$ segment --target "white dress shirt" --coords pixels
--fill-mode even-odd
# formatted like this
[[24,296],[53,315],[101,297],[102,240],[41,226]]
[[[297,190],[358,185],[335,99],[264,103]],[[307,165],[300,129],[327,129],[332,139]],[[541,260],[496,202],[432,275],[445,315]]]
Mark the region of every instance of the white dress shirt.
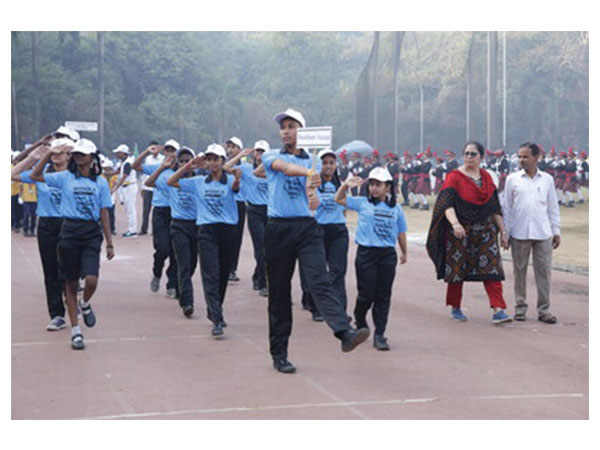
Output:
[[532,179],[523,169],[509,175],[506,180],[505,189],[506,196],[503,209],[503,218],[509,234],[513,238],[525,240],[544,240],[560,234],[560,215],[558,201],[553,179],[548,173],[536,169],[536,173]]

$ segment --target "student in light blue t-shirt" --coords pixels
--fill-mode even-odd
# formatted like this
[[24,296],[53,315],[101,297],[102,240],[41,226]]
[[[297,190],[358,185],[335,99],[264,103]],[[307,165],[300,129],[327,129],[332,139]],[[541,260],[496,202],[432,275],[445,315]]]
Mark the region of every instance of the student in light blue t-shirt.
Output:
[[91,299],[96,290],[99,271],[99,262],[103,230],[106,241],[106,255],[109,260],[114,257],[114,251],[107,207],[112,205],[108,183],[101,175],[101,162],[94,143],[86,139],[80,139],[71,151],[72,157],[68,165],[68,170],[58,173],[43,173],[43,169],[52,155],[61,152],[61,147],[51,148],[35,167],[30,176],[33,181],[46,182],[49,187],[58,187],[61,192],[61,213],[63,220],[60,231],[57,251],[61,277],[65,280],[67,309],[72,327],[71,347],[75,350],[85,349],[82,333],[78,324],[77,301],[78,278],[83,277],[85,281],[83,296],[79,303],[86,326],[91,327],[95,325],[96,318],[90,304]]
[[234,176],[228,174],[222,169],[226,156],[224,148],[217,144],[211,144],[204,153],[206,164],[209,174],[205,176],[201,175],[183,179],[183,175],[193,169],[193,164],[201,159],[197,157],[181,167],[167,179],[168,185],[193,194],[196,201],[196,223],[198,227],[198,248],[203,288],[208,311],[207,317],[213,324],[212,335],[218,337],[224,334],[223,329],[226,325],[223,316],[223,305],[235,247],[235,233],[238,222],[238,212],[235,193],[239,192],[241,173],[238,169],[234,169]]
[[347,188],[357,187],[363,184],[363,179],[356,177],[347,179],[339,188],[335,197],[336,203],[358,212],[358,223],[355,238],[358,247],[355,263],[358,293],[354,314],[357,327],[367,326],[366,317],[368,311],[372,306],[372,314],[375,327],[374,347],[379,350],[389,350],[389,345],[384,334],[386,329],[391,301],[391,292],[398,260],[395,247],[396,239],[400,247],[400,264],[406,263],[407,257],[406,223],[402,209],[397,203],[391,174],[385,168],[377,167],[368,174],[368,197],[346,197]]
[[[44,277],[47,306],[51,321],[46,327],[46,331],[57,331],[66,327],[62,282],[59,277],[58,268],[57,247],[62,220],[60,208],[61,198],[61,190],[57,187],[50,187],[44,182],[36,182],[31,179],[31,170],[27,170],[39,161],[42,154],[42,148],[38,148],[10,171],[12,181],[20,181],[30,183],[35,182],[37,187],[38,202],[37,213],[39,217],[37,235],[38,246]],[[61,146],[61,152],[51,155],[51,163],[44,169],[44,173],[58,173],[66,171],[70,156],[70,151],[75,143],[68,138],[56,139],[51,142],[52,147]]]
[[[153,247],[155,251],[153,255],[152,278],[150,282],[150,292],[157,292],[160,287],[160,281],[166,259],[170,259],[166,272],[167,277],[166,290],[166,295],[171,298],[178,298],[177,285],[177,268],[174,254],[170,239],[170,232],[171,212],[169,200],[169,191],[161,189],[157,186],[153,193],[152,202],[152,237]],[[180,144],[171,138],[163,146],[151,144],[133,161],[132,168],[137,171],[149,176],[160,167],[160,163],[148,164],[144,161],[151,154],[156,157],[160,152],[166,156],[171,155],[175,156],[180,149]]]
[[[191,148],[183,146],[177,153],[177,157],[171,153],[162,162],[160,166],[145,182],[147,186],[169,191],[169,200],[171,212],[170,235],[177,266],[178,273],[177,277],[179,297],[179,304],[185,316],[190,319],[194,312],[194,305],[192,277],[197,265],[198,255],[198,227],[196,223],[196,200],[193,193],[167,185],[167,181],[174,172],[194,159],[195,153]],[[184,178],[194,177],[194,171],[193,167],[183,174]]]
[[[244,150],[226,162],[224,169],[229,172],[234,168],[240,168],[242,175],[240,188],[243,193],[247,204],[246,208],[248,220],[248,227],[252,240],[256,265],[252,277],[252,285],[254,290],[259,291],[259,296],[268,297],[266,274],[266,268],[264,244],[264,234],[268,219],[267,213],[268,195],[268,186],[266,178],[255,176],[254,171],[261,165],[263,152],[271,150],[268,141],[260,140],[254,144],[254,148]],[[252,163],[239,163],[242,157],[253,155]]]
[[[345,311],[347,307],[347,298],[345,284],[345,278],[347,267],[347,257],[349,242],[348,230],[346,225],[345,208],[334,201],[335,194],[341,184],[337,169],[337,160],[335,152],[330,149],[324,149],[318,153],[318,159],[321,163],[321,175],[322,183],[316,191],[320,203],[315,212],[315,218],[323,234],[328,273],[331,279],[332,285],[342,303]],[[323,319],[309,292],[308,285],[304,271],[300,271],[303,295],[302,301],[303,305],[310,310],[314,321],[322,321]]]

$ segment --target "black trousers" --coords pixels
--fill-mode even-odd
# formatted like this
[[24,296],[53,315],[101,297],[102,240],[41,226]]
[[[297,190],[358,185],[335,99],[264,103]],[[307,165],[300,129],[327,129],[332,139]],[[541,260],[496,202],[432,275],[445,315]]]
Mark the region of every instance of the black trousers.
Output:
[[395,247],[366,247],[358,245],[355,264],[358,294],[354,314],[358,328],[366,326],[366,314],[372,306],[372,314],[376,335],[384,335],[388,319],[391,301],[391,292],[396,270],[397,256]]
[[22,205],[20,205],[18,201],[20,195],[16,194],[18,195],[11,196],[11,227],[20,228],[21,224],[22,216]]
[[57,249],[59,238],[59,234],[62,222],[62,218],[48,217],[40,217],[38,222],[37,239],[39,252],[43,270],[48,312],[51,319],[58,316],[65,317],[65,307],[63,301],[63,293],[62,282],[59,276]]
[[237,271],[239,259],[240,252],[242,243],[245,219],[246,215],[246,203],[244,202],[236,201],[238,210],[238,224],[236,225],[236,229],[234,239],[234,243],[232,265],[231,271],[233,272]]
[[202,225],[198,227],[198,249],[203,289],[207,306],[207,316],[214,324],[223,320],[223,304],[227,286],[229,274],[231,270],[232,258],[234,247],[234,238],[237,226],[220,223],[214,224]]
[[143,201],[143,208],[141,232],[143,233],[147,233],[150,213],[152,206],[153,191],[149,190],[142,190],[141,194]]
[[176,262],[177,272],[177,279],[179,298],[179,304],[182,308],[189,305],[194,306],[192,277],[197,265],[198,255],[198,227],[194,220],[188,220],[172,219],[170,229],[170,236]]
[[24,232],[34,233],[36,225],[36,220],[37,216],[36,214],[37,206],[37,202],[23,202],[23,228]]
[[[323,232],[323,238],[327,267],[327,271],[333,288],[336,294],[341,301],[345,312],[347,308],[347,297],[345,285],[345,277],[347,269],[347,258],[349,243],[349,237],[347,228],[345,224],[327,224],[319,226]],[[314,312],[318,312],[318,308],[315,303],[310,294],[309,285],[305,271],[304,272],[301,266],[300,271],[301,284],[303,293],[302,304],[307,306],[310,311]]]
[[114,204],[109,208],[107,208],[109,215],[109,221],[111,232],[111,233],[115,233],[116,232],[115,223],[115,206]]
[[405,202],[409,202],[408,181],[402,181],[401,186],[401,191],[404,201]]
[[170,238],[170,226],[171,218],[170,207],[154,207],[152,214],[153,244],[155,251],[153,257],[153,273],[155,277],[160,278],[162,274],[163,267],[167,258],[169,259],[169,265],[166,272],[167,278],[167,289],[177,289],[177,271],[176,262],[173,251]]
[[270,352],[274,359],[287,358],[288,342],[292,327],[291,290],[291,281],[297,259],[306,276],[309,291],[324,319],[337,337],[341,337],[342,333],[351,328],[341,302],[332,287],[326,268],[325,250],[323,243],[323,232],[312,217],[283,219],[269,219],[265,233],[265,248],[269,294],[268,301]]
[[264,240],[265,229],[268,221],[266,205],[256,205],[248,203],[247,208],[248,226],[253,245],[254,253],[256,264],[252,278],[258,285],[259,289],[267,288]]

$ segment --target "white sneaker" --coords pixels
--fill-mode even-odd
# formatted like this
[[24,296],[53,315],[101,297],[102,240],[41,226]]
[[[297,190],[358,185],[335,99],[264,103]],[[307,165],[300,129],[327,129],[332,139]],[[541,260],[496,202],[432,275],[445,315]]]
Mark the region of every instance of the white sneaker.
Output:
[[48,331],[57,331],[62,329],[66,327],[66,323],[63,317],[57,316],[55,316],[47,326],[46,329]]

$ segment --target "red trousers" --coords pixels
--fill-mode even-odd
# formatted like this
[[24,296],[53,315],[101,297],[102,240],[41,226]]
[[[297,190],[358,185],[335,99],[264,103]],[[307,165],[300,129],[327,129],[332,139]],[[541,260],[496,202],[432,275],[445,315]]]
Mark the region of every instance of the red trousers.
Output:
[[[503,298],[502,291],[502,284],[500,281],[486,280],[483,283],[490,302],[490,308],[506,309],[506,304]],[[460,308],[462,299],[462,292],[463,282],[458,282],[456,283],[447,283],[446,304],[451,306],[454,308]]]

